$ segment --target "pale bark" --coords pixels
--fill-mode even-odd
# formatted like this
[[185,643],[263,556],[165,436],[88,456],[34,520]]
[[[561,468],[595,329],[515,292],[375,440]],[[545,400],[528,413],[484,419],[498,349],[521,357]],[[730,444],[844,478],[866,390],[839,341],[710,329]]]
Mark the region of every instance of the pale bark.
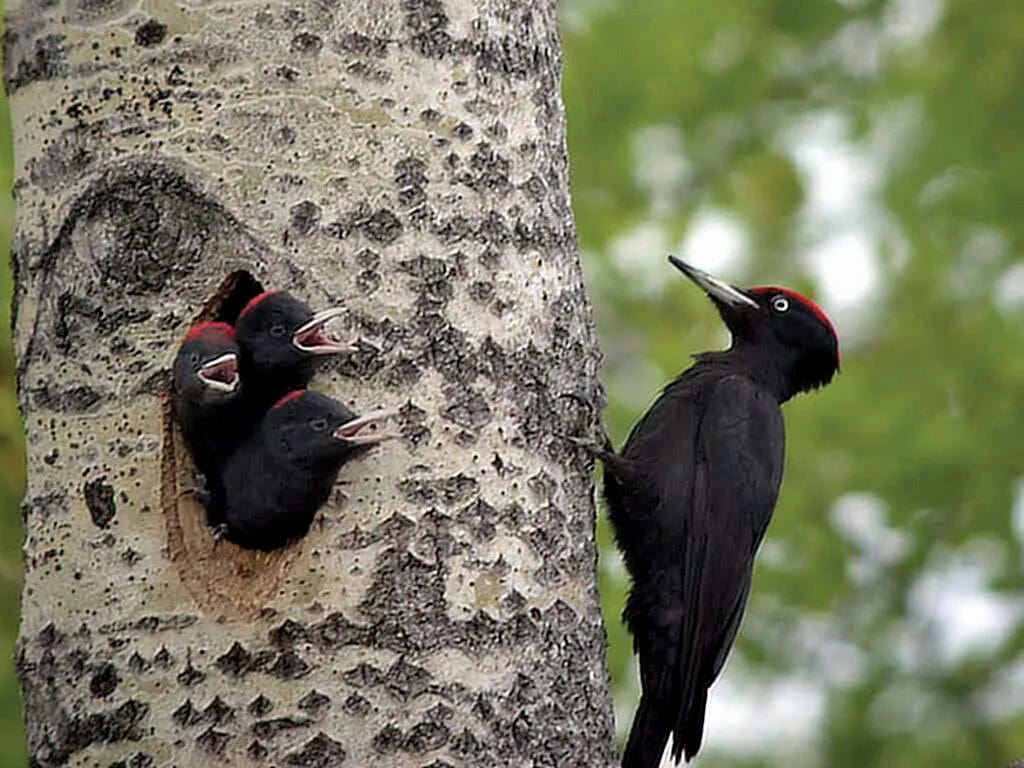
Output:
[[[305,1],[23,0],[8,4],[6,75],[14,121],[18,213],[14,329],[29,456],[22,625],[17,658],[33,765],[599,766],[611,763],[612,722],[596,588],[591,476],[587,462],[557,435],[586,432],[601,402],[597,348],[580,272],[569,202],[555,3],[550,0],[313,0]],[[350,330],[364,340],[354,360],[325,369],[314,385],[364,410],[401,406],[401,439],[344,468],[338,489],[307,538],[280,554],[255,556],[225,544],[214,549],[194,501],[180,493],[189,480],[187,460],[164,407],[169,361],[185,328],[235,270],[247,270],[265,285],[290,289],[316,306],[343,301]],[[234,299],[254,289],[242,279]]]

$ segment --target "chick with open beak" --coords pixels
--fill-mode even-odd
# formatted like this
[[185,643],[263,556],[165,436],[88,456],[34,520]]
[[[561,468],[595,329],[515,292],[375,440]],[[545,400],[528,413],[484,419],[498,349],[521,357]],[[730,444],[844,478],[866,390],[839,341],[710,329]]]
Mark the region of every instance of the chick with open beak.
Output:
[[328,356],[350,354],[357,349],[353,344],[337,340],[329,330],[330,323],[345,313],[343,308],[331,308],[315,313],[303,302],[283,290],[258,294],[243,309],[235,323],[240,351],[240,367],[246,390],[245,401],[247,409],[255,420],[285,393],[306,387],[314,374],[319,361]]
[[198,495],[206,507],[209,521],[214,526],[221,522],[223,506],[223,491],[220,479],[220,469],[248,433],[241,419],[240,403],[242,388],[239,370],[239,352],[234,327],[222,322],[204,322],[193,326],[187,333],[173,363],[173,401],[175,413],[201,479]]
[[307,390],[297,390],[282,397],[266,414],[257,431],[230,459],[224,470],[227,505],[224,536],[242,547],[271,551],[307,534],[318,509],[325,503],[342,467],[378,444],[398,436],[378,429],[381,424],[395,415],[394,411],[380,410],[358,416],[340,403],[325,395]]

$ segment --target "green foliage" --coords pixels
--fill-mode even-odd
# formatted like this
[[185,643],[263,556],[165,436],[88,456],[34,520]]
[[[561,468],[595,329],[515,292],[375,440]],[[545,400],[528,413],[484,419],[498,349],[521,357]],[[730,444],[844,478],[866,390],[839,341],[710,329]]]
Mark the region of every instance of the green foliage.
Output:
[[[25,458],[21,422],[15,395],[15,364],[9,326],[12,281],[9,260],[5,257],[0,260],[0,318],[4,318],[0,328],[0,605],[4,606],[0,614],[0,748],[0,768],[19,768],[27,764],[19,694],[14,672],[13,661],[22,573],[21,546],[22,536],[20,506],[25,480]],[[8,253],[13,220],[12,179],[12,152],[10,136],[10,117],[6,98],[0,93],[0,252]]]
[[[827,682],[824,718],[802,765],[956,768],[967,765],[1000,766],[1024,754],[1024,711],[987,706],[983,694],[1024,661],[1024,630],[1017,626],[1005,642],[950,660],[941,658],[942,627],[922,628],[913,610],[923,574],[950,559],[984,553],[992,596],[1020,599],[1024,593],[1024,546],[1014,538],[1010,513],[1023,462],[1019,434],[1024,418],[1024,314],[1019,307],[1000,310],[993,300],[1000,277],[1021,257],[1024,222],[1017,209],[1024,198],[1024,56],[1024,6],[1017,0],[749,0],[738,4],[711,0],[565,0],[565,81],[575,211],[606,358],[610,427],[618,443],[661,384],[687,364],[686,355],[724,342],[717,320],[699,293],[664,265],[664,252],[649,252],[640,263],[613,258],[619,238],[646,222],[658,226],[668,244],[680,241],[697,212],[710,206],[733,216],[745,228],[751,258],[736,275],[737,282],[783,282],[820,295],[802,252],[817,235],[806,208],[813,194],[790,143],[803,120],[826,113],[838,117],[850,144],[869,152],[889,142],[870,198],[888,235],[875,240],[880,282],[863,306],[838,317],[844,344],[843,374],[828,388],[787,405],[788,451],[785,485],[761,564],[740,644],[743,673],[761,681],[821,673],[798,629],[810,620],[827,626],[862,658],[856,676]],[[0,767],[26,764],[12,663],[21,567],[19,502],[24,482],[23,444],[15,401],[11,345],[7,330],[0,334],[0,604]],[[905,547],[870,579],[858,578],[858,562],[868,555],[838,529],[830,509],[849,493],[869,494],[881,503]],[[619,621],[626,585],[611,556],[614,545],[601,517],[602,588],[616,686],[626,692],[632,663],[629,640]],[[659,124],[676,130],[685,164],[656,195],[638,168],[638,135]],[[0,244],[9,241],[11,160],[6,101],[0,101]],[[766,766],[792,763],[792,753],[765,748],[750,756],[731,754],[712,741],[700,761],[703,765]],[[938,8],[938,23],[914,35],[898,10]],[[0,317],[9,317],[10,273],[6,258],[0,265]],[[842,253],[823,269],[841,268]],[[891,116],[910,115],[900,129]],[[725,675],[739,675],[735,657]],[[655,167],[672,159],[655,153]]]

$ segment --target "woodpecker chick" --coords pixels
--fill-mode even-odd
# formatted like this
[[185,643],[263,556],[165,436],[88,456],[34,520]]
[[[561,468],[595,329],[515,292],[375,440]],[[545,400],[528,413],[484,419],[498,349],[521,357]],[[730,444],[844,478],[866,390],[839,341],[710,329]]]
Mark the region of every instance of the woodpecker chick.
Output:
[[223,510],[223,493],[220,475],[221,467],[244,437],[238,421],[241,384],[238,367],[238,350],[234,327],[222,322],[204,322],[193,326],[186,335],[173,364],[173,401],[175,413],[197,469],[202,476],[202,491],[198,494],[207,508],[208,522],[212,525],[220,524]]
[[815,303],[792,290],[778,287],[738,289],[672,256],[669,261],[706,292],[732,334],[730,349],[696,355],[696,363],[670,383],[633,429],[618,455],[608,447],[590,449],[606,464],[604,488],[615,536],[633,582],[624,613],[639,658],[642,694],[622,760],[622,768],[657,768],[671,733],[674,761],[695,757],[701,745],[708,690],[720,672],[737,635],[750,588],[755,556],[773,512],[783,475],[784,425],[780,405],[795,395],[828,384],[840,366],[838,339],[831,321]]
[[291,391],[304,388],[313,377],[319,361],[326,356],[352,353],[355,346],[335,340],[327,331],[329,322],[344,313],[343,308],[331,308],[315,313],[303,302],[283,290],[260,293],[246,304],[235,323],[241,354],[241,375],[246,384],[245,402],[247,411],[254,420],[282,396]]
[[227,497],[224,536],[243,547],[268,551],[282,547],[306,534],[318,510],[328,498],[339,471],[345,463],[393,435],[373,431],[378,424],[394,414],[389,411],[378,411],[358,416],[338,402],[322,394],[305,390],[296,390],[284,396],[267,412],[255,434],[231,457],[224,469],[224,480]]

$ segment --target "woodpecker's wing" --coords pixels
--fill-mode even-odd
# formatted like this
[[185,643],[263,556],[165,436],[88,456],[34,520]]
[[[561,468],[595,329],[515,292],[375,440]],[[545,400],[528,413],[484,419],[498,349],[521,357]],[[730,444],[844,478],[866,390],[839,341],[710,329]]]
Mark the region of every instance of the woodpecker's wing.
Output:
[[695,469],[683,558],[680,662],[675,671],[681,705],[674,729],[673,754],[695,754],[700,745],[707,691],[722,667],[738,631],[750,586],[754,557],[774,509],[782,476],[784,448],[784,427],[778,404],[771,396],[744,376],[732,375],[719,380],[711,394],[697,433]]

